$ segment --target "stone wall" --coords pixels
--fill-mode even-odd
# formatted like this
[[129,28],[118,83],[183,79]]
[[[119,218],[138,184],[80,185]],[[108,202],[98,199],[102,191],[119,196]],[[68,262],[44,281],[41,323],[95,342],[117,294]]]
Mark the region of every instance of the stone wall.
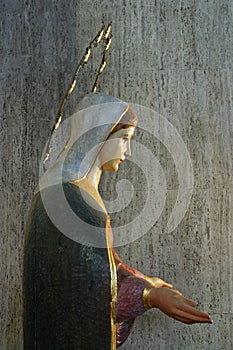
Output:
[[[214,325],[183,325],[154,310],[146,313],[137,320],[133,332],[122,349],[196,350],[229,350],[233,348],[233,296],[232,161],[233,143],[232,139],[233,71],[233,3],[228,0],[185,0],[181,1],[163,0],[84,0],[74,1],[48,0],[1,0],[1,82],[1,118],[0,123],[1,141],[1,238],[0,267],[1,275],[0,350],[22,350],[22,258],[25,223],[34,188],[38,180],[41,155],[61,100],[76,66],[88,42],[100,28],[102,20],[113,21],[114,38],[106,69],[100,81],[99,89],[127,101],[153,108],[170,122],[183,138],[192,160],[194,175],[194,188],[191,203],[183,220],[172,233],[166,231],[167,220],[175,203],[179,183],[172,156],[162,143],[145,135],[143,142],[154,154],[159,161],[166,177],[167,187],[165,209],[156,224],[140,239],[119,249],[121,257],[132,266],[149,275],[157,275],[172,283],[187,296],[199,302],[199,307],[209,312],[214,320]],[[81,76],[75,93],[66,110],[67,115],[77,101],[91,88],[96,64],[92,63]],[[126,162],[111,181],[108,173],[102,180],[101,188],[106,200],[115,195],[115,182],[128,170]],[[141,204],[142,193],[146,188],[131,166],[130,174],[137,178],[138,190],[137,204]],[[126,217],[134,214],[131,209],[127,211]]]

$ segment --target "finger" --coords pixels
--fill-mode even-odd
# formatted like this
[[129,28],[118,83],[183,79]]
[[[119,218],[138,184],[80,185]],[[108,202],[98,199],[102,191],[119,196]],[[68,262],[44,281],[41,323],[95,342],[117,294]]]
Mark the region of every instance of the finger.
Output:
[[169,283],[168,283],[161,279],[156,277],[152,277],[154,278],[150,278],[148,279],[150,283],[152,283],[155,287],[159,288],[164,287],[166,287],[170,289],[173,288],[173,285]]
[[180,291],[173,289],[173,291],[177,294],[181,296],[185,299],[187,298],[183,297],[182,293]]
[[201,323],[207,323],[212,324],[213,322],[211,318],[207,319],[202,319],[198,320],[196,319],[192,319],[184,318],[184,321],[181,321],[188,324]]
[[192,302],[195,306],[192,306],[191,303],[185,303],[187,304],[183,303],[177,304],[177,309],[179,309],[181,311],[188,312],[186,313],[190,314],[201,317],[208,317],[210,316],[206,313],[202,311],[195,308],[196,305],[196,303],[194,302]]
[[184,300],[187,301],[185,302],[191,306],[191,307],[196,308],[197,304],[195,301],[189,299],[184,297]]
[[164,282],[163,287],[168,287],[166,288],[172,289],[173,287],[173,285],[168,283]]
[[197,303],[196,302],[192,300],[186,299],[188,303],[191,307],[196,308],[197,307]]
[[180,295],[181,295],[183,300],[186,304],[192,306],[190,307],[196,308],[197,304],[196,302],[183,296],[182,293],[181,294],[178,290],[174,290],[174,292],[175,292]]
[[178,316],[176,316],[172,318],[174,318],[174,319],[183,323],[187,324],[191,324],[195,323],[195,321],[188,319],[184,317]]
[[173,285],[165,282],[163,284],[162,283],[160,287],[164,288],[165,287],[169,289],[172,289],[173,287]]
[[177,309],[177,313],[176,316],[178,317],[182,317],[187,319],[193,322],[204,323],[212,323],[212,321],[209,315],[203,312],[192,308],[190,311],[191,312],[188,312]]
[[194,320],[188,318],[177,316],[175,316],[174,319],[183,323],[187,324],[202,323],[209,323],[211,322],[201,321],[202,322]]

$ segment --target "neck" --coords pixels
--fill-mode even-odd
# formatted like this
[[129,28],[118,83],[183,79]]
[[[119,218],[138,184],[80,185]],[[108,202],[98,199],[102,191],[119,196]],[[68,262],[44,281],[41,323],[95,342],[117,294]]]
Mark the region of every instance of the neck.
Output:
[[99,166],[95,163],[94,164],[87,175],[87,178],[96,190],[98,191],[98,188],[101,176],[102,175],[102,171]]

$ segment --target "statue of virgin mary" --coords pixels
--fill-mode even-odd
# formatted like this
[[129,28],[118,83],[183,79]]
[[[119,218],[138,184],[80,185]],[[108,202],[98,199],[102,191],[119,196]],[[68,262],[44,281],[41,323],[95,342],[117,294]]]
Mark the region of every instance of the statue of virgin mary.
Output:
[[69,141],[51,168],[47,170],[40,180],[33,199],[27,224],[24,261],[24,350],[73,350],[77,349],[88,350],[112,350],[121,345],[127,338],[136,317],[142,314],[150,308],[158,308],[163,312],[177,320],[189,324],[197,322],[211,322],[209,315],[196,309],[196,303],[185,298],[169,284],[158,278],[150,278],[126,265],[119,257],[114,247],[114,233],[111,228],[111,219],[97,188],[103,171],[117,171],[120,165],[131,154],[130,144],[137,122],[137,117],[130,105],[115,98],[101,93],[91,93],[80,102],[73,115]]

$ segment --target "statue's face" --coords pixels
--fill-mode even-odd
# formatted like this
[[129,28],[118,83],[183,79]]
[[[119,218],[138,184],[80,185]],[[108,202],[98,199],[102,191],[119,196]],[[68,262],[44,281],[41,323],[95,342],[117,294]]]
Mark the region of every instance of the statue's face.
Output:
[[136,128],[132,126],[127,128],[118,130],[110,136],[104,145],[100,152],[99,157],[100,162],[101,166],[101,170],[116,171],[118,170],[119,164],[123,162],[125,158],[131,156],[130,145],[130,141]]

